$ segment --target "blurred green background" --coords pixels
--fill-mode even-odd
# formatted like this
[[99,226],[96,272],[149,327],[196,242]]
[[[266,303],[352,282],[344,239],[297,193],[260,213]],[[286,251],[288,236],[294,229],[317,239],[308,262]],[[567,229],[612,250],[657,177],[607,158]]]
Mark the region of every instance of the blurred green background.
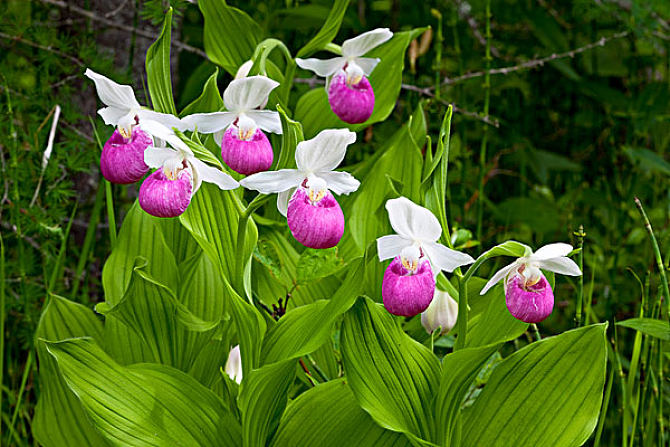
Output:
[[[642,293],[656,296],[659,286],[650,243],[632,199],[639,196],[649,215],[666,261],[670,258],[670,163],[667,158],[670,142],[670,2],[662,0],[636,1],[618,0],[504,0],[491,2],[488,59],[486,1],[351,0],[337,42],[378,26],[397,31],[428,25],[432,28],[408,49],[403,90],[391,118],[362,132],[357,151],[350,151],[345,164],[355,164],[372,154],[409,116],[420,100],[429,100],[426,117],[434,142],[448,102],[457,108],[452,124],[448,198],[450,224],[462,230],[462,243],[472,255],[510,237],[536,247],[554,241],[577,243],[575,232],[584,225],[584,290],[592,305],[592,318],[613,321],[638,316]],[[70,0],[1,0],[0,9],[0,227],[2,238],[0,273],[4,311],[2,379],[2,446],[10,426],[14,428],[11,445],[32,445],[30,426],[38,388],[32,336],[48,291],[90,305],[102,300],[99,273],[111,249],[105,228],[109,225],[104,207],[104,189],[98,167],[99,149],[94,128],[103,142],[113,132],[95,114],[98,103],[92,83],[82,77],[86,66],[135,88],[140,103],[147,104],[144,57],[170,5],[175,9],[172,62],[176,105],[180,109],[196,97],[215,66],[203,55],[203,21],[196,1],[176,0]],[[332,5],[330,1],[229,1],[257,20],[267,35],[281,39],[295,52],[319,30]],[[556,285],[557,309],[541,327],[542,333],[556,333],[573,327],[572,279],[562,277]],[[137,196],[138,185],[114,186],[118,223]],[[43,158],[56,104],[62,108],[51,157],[44,166]],[[617,444],[616,412],[602,437],[604,446]],[[634,332],[620,332],[619,350],[627,353]],[[294,100],[311,87],[306,81],[295,84]],[[220,88],[231,80],[225,73],[220,73]],[[481,72],[488,67],[495,70],[487,77]],[[490,264],[488,274],[501,265]]]

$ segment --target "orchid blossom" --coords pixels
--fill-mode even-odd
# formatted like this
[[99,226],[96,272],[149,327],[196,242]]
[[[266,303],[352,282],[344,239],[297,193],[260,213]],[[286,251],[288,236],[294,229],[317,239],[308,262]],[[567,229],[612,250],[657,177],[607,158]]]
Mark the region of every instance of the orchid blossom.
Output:
[[238,385],[242,382],[243,374],[241,359],[240,346],[236,344],[230,351],[225,365],[224,370],[231,380],[235,381]]
[[222,190],[234,189],[240,185],[233,178],[220,170],[206,164],[197,158],[186,144],[171,130],[156,122],[148,121],[143,125],[149,133],[168,143],[171,147],[159,147],[149,146],[144,153],[144,160],[147,165],[158,169],[147,177],[140,188],[139,197],[140,206],[149,214],[159,217],[175,217],[181,215],[189,205],[193,194],[199,189],[202,181],[215,184]]
[[440,327],[440,336],[447,333],[456,325],[458,314],[458,302],[453,299],[446,291],[435,289],[434,295],[433,299],[428,307],[421,315],[421,321],[422,325],[427,332],[431,334]]
[[304,69],[310,70],[327,79],[326,86],[330,106],[333,111],[342,121],[353,124],[367,121],[373,113],[375,99],[374,92],[366,76],[370,75],[380,60],[376,58],[361,57],[371,50],[392,38],[393,34],[388,28],[380,28],[362,34],[352,39],[344,41],[342,45],[342,56],[324,60],[314,58],[304,59],[296,59],[297,65]]
[[356,134],[346,129],[329,129],[321,132],[313,139],[301,142],[296,146],[295,157],[297,169],[285,169],[263,172],[252,175],[240,181],[243,187],[265,193],[278,193],[277,207],[281,213],[287,217],[289,227],[294,237],[305,246],[313,248],[328,248],[336,245],[342,237],[344,229],[344,216],[340,207],[330,191],[339,194],[348,194],[358,189],[360,182],[347,172],[333,171],[344,159],[347,146],[355,141]]
[[378,254],[380,261],[393,258],[384,275],[382,290],[384,305],[389,312],[396,315],[412,316],[424,311],[432,301],[435,289],[435,279],[441,270],[449,272],[460,266],[472,263],[474,259],[468,255],[451,249],[438,243],[442,229],[436,217],[427,209],[415,204],[405,197],[386,201],[386,208],[388,212],[391,225],[397,234],[384,236],[377,239]]
[[499,270],[494,274],[481,291],[482,295],[503,279],[507,308],[515,318],[528,323],[537,323],[548,317],[553,309],[554,299],[553,290],[540,269],[571,276],[580,276],[582,272],[575,262],[566,256],[574,249],[569,244],[561,243],[554,243],[542,247],[535,252],[520,258]]
[[87,68],[84,75],[94,81],[99,98],[106,106],[97,111],[106,124],[116,126],[115,131],[103,147],[100,163],[103,176],[112,183],[125,184],[137,182],[148,172],[149,168],[143,161],[143,152],[152,142],[151,137],[141,130],[143,123],[148,120],[159,122],[169,127],[175,127],[182,131],[185,127],[180,119],[172,115],[155,112],[141,107],[135,97],[132,87],[127,85],[121,85]]
[[219,112],[193,114],[183,118],[189,129],[204,133],[213,133],[215,141],[222,147],[222,157],[224,162],[236,172],[247,175],[269,169],[273,161],[273,153],[271,145],[263,130],[274,133],[282,134],[282,125],[277,111],[259,110],[267,103],[270,92],[280,84],[265,76],[239,77],[232,81],[223,93],[223,100],[227,111]]

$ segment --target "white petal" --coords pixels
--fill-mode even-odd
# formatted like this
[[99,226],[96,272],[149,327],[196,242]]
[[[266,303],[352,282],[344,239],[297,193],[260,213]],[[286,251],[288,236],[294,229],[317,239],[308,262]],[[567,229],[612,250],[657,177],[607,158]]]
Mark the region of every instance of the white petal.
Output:
[[144,160],[145,164],[152,168],[160,168],[164,165],[165,161],[171,158],[178,156],[177,151],[162,147],[158,147],[150,146],[145,149],[144,154]]
[[469,264],[474,262],[474,259],[469,255],[449,248],[443,245],[436,243],[425,243],[420,246],[429,259],[434,269],[433,274],[437,275],[440,270],[451,272],[458,267]]
[[518,266],[518,262],[516,261],[502,268],[495,273],[481,290],[479,295],[483,295],[491,288],[497,283],[505,278],[512,270]]
[[249,176],[241,180],[240,184],[247,189],[255,190],[265,194],[274,193],[278,193],[300,185],[305,178],[304,174],[297,170],[293,169],[282,169],[278,171],[270,171],[260,172]]
[[347,129],[327,129],[322,131],[312,139],[298,143],[295,155],[296,163],[299,170],[312,173],[332,171],[342,162],[346,153],[347,146],[356,141],[356,134]]
[[127,85],[120,85],[104,76],[86,68],[85,75],[94,81],[98,95],[101,101],[107,105],[123,109],[140,109],[140,106],[135,97],[132,87]]
[[578,265],[571,259],[567,257],[558,257],[556,258],[548,259],[540,261],[539,264],[540,268],[557,273],[570,276],[581,276],[582,273]]
[[235,79],[243,78],[248,76],[249,72],[253,65],[253,61],[252,60],[248,60],[239,67],[235,75]]
[[280,117],[278,112],[267,110],[252,110],[245,113],[248,117],[254,120],[254,121],[258,127],[265,131],[270,132],[277,134],[282,134],[282,129]]
[[278,193],[277,202],[277,206],[278,210],[282,215],[286,217],[289,199],[292,197],[297,188],[290,188],[290,189]]
[[223,97],[225,107],[230,111],[243,112],[252,110],[267,102],[270,92],[279,85],[279,83],[265,76],[253,76],[233,80],[228,86],[224,92]]
[[302,68],[308,70],[315,72],[319,77],[327,77],[333,75],[346,64],[346,60],[343,56],[330,59],[322,60],[314,58],[304,59],[297,58],[296,61],[297,65]]
[[388,28],[380,28],[364,33],[354,38],[344,41],[342,45],[342,52],[344,57],[357,57],[362,56],[372,49],[382,44],[392,38],[393,34]]
[[140,122],[140,127],[143,120],[149,120],[161,123],[166,127],[170,129],[175,128],[180,131],[183,131],[187,130],[187,125],[179,118],[171,114],[161,113],[146,109],[141,109],[137,114],[139,118]]
[[332,171],[330,172],[316,173],[319,177],[326,181],[327,185],[327,188],[336,194],[348,194],[357,190],[360,186],[360,182],[347,172],[339,171]]
[[565,243],[554,243],[543,246],[539,249],[530,256],[530,259],[538,261],[560,257],[567,256],[574,248],[570,245]]
[[188,130],[196,130],[201,133],[215,133],[224,130],[234,121],[238,114],[231,112],[214,112],[212,113],[201,113],[189,115],[183,118],[182,121],[187,126]]
[[411,246],[414,242],[397,235],[388,235],[377,238],[377,248],[379,260],[381,261],[392,258],[399,255],[404,248]]
[[192,156],[193,154],[189,147],[170,129],[169,129],[162,124],[151,120],[144,120],[141,124],[141,129],[153,136],[167,142],[175,148],[180,150],[187,154]]
[[193,157],[188,160],[196,171],[200,181],[203,181],[217,185],[220,189],[225,190],[235,189],[235,188],[239,187],[239,183],[226,173],[218,169],[208,165],[197,158]]
[[108,106],[110,107],[105,107],[98,110],[98,114],[102,117],[105,124],[110,125],[116,126],[123,120],[130,115],[128,108],[120,108],[112,106]]
[[369,76],[380,61],[380,58],[356,58],[355,63],[364,71],[365,75]]
[[442,229],[436,217],[427,209],[417,205],[405,197],[386,201],[386,208],[388,212],[391,225],[398,234],[407,238],[429,242],[437,241],[442,233]]

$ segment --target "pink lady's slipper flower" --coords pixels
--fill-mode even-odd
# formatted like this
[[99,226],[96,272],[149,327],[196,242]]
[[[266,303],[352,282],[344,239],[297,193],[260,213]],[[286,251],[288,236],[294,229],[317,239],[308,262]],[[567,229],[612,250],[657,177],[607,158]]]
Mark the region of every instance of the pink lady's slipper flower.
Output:
[[279,134],[283,133],[278,112],[267,110],[257,110],[266,104],[270,93],[279,83],[265,76],[240,77],[232,81],[223,93],[224,106],[229,111],[195,114],[184,117],[183,121],[188,125],[190,130],[196,130],[202,133],[214,133],[215,141],[222,146],[222,160],[232,169],[238,173],[247,175],[267,170],[271,167],[273,160],[273,152],[271,144],[263,130]]
[[405,197],[386,201],[386,207],[391,225],[397,234],[384,236],[377,239],[378,254],[380,261],[393,258],[384,275],[382,286],[382,295],[385,308],[394,315],[411,316],[421,313],[427,308],[433,299],[435,288],[435,279],[441,269],[450,272],[460,266],[472,263],[474,259],[468,255],[448,248],[438,243],[442,229],[436,217],[427,209],[417,205]]
[[156,217],[175,217],[181,215],[189,205],[193,194],[199,189],[202,181],[216,184],[220,189],[225,190],[234,189],[240,185],[227,174],[198,160],[187,145],[169,129],[156,122],[147,121],[144,126],[149,133],[166,142],[173,148],[149,146],[144,153],[144,160],[147,165],[157,169],[145,179],[140,188],[139,195],[139,203],[143,210]]
[[542,247],[535,252],[520,258],[496,272],[481,291],[482,296],[497,283],[503,279],[507,307],[511,314],[516,318],[527,323],[537,323],[548,317],[553,310],[554,296],[550,285],[540,269],[571,276],[580,276],[582,272],[574,261],[566,256],[573,250],[571,245],[563,243],[554,243]]
[[156,112],[142,108],[136,99],[132,87],[127,85],[121,85],[87,68],[85,75],[94,81],[99,98],[106,105],[98,111],[106,124],[116,126],[116,130],[105,144],[101,155],[100,164],[103,176],[110,182],[120,184],[127,184],[137,182],[148,172],[149,168],[144,161],[144,150],[152,144],[151,136],[142,130],[142,124],[148,120],[159,122],[170,128],[174,127],[182,131],[187,127],[176,116]]
[[447,292],[435,289],[433,300],[425,311],[421,313],[421,321],[422,325],[427,332],[431,334],[440,327],[440,335],[446,334],[453,328],[456,323],[458,314],[458,304]]
[[240,181],[243,187],[265,193],[279,193],[277,203],[278,210],[287,217],[288,225],[296,240],[307,247],[314,248],[329,248],[338,244],[344,232],[344,216],[340,207],[330,191],[339,194],[348,194],[358,189],[360,182],[347,172],[333,171],[344,159],[347,146],[355,141],[356,134],[346,129],[328,129],[321,132],[313,139],[301,142],[297,146],[295,156],[297,169],[286,169],[257,173]]
[[392,38],[393,34],[388,28],[380,28],[362,34],[352,39],[346,40],[342,45],[342,56],[325,60],[320,60],[315,58],[305,59],[296,59],[297,65],[304,69],[310,70],[327,79],[326,86],[329,103],[333,112],[343,121],[351,124],[362,123],[368,120],[373,112],[375,99],[374,92],[366,76],[370,75],[380,60],[376,58],[366,58],[361,56]]

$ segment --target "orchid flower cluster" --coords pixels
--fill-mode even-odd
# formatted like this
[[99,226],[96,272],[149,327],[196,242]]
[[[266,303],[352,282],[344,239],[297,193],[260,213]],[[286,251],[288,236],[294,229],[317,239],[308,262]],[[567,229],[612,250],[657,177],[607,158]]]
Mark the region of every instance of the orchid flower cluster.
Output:
[[[84,74],[94,81],[98,95],[105,106],[98,111],[105,123],[117,127],[103,148],[100,163],[103,176],[112,183],[127,184],[141,181],[151,169],[156,169],[144,179],[139,190],[139,204],[144,211],[156,217],[177,217],[184,213],[203,181],[214,184],[224,191],[242,187],[265,194],[277,194],[277,209],[286,219],[292,236],[305,247],[322,249],[336,246],[344,235],[345,220],[343,212],[334,195],[348,194],[357,190],[361,184],[350,173],[334,170],[343,162],[348,146],[356,142],[356,134],[348,129],[325,129],[312,139],[298,143],[295,152],[296,169],[269,170],[274,163],[274,150],[265,132],[282,134],[282,125],[278,112],[264,109],[272,92],[280,84],[265,76],[248,76],[253,61],[248,61],[240,67],[235,78],[223,92],[224,111],[192,114],[182,118],[149,110],[137,102],[132,87],[118,84],[88,68]],[[395,233],[377,239],[379,261],[391,260],[383,276],[382,287],[383,305],[394,315],[410,317],[421,313],[421,321],[428,332],[448,332],[455,324],[459,305],[448,293],[436,288],[437,275],[476,262],[471,256],[439,244],[443,229],[433,213],[404,197],[386,201],[390,224]],[[326,78],[326,90],[331,110],[343,121],[351,124],[366,122],[374,112],[374,92],[367,78],[379,62],[377,58],[363,57],[371,50],[389,40],[394,35],[387,29],[377,29],[345,41],[341,48],[341,56],[326,60],[296,59],[297,65]],[[482,295],[499,281],[503,281],[507,307],[514,317],[525,322],[538,322],[547,317],[553,309],[553,291],[541,269],[568,275],[582,275],[577,265],[566,256],[573,248],[566,244],[551,244],[518,259],[495,274],[482,290]],[[225,171],[200,161],[178,132],[210,133],[221,148],[221,159],[233,171],[244,176],[239,182]],[[236,380],[240,380],[239,365],[231,361],[229,374]]]

